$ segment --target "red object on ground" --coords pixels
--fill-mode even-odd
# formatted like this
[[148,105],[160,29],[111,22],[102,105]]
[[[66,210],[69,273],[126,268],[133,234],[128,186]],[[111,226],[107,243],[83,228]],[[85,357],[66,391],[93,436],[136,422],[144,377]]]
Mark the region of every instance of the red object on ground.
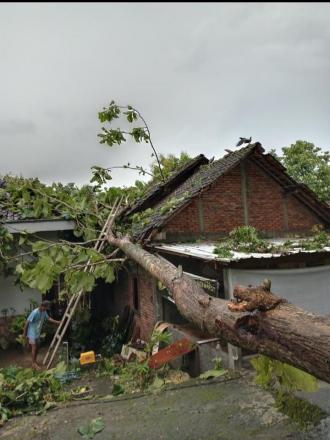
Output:
[[159,351],[159,352],[151,356],[148,362],[150,368],[156,369],[174,359],[178,357],[188,353],[194,350],[196,346],[192,341],[186,338],[180,340]]

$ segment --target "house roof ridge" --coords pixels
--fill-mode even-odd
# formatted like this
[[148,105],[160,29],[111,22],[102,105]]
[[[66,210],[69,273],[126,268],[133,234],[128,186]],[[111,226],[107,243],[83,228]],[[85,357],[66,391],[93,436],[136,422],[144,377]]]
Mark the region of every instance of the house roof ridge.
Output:
[[[177,211],[189,203],[192,198],[209,186],[218,178],[227,172],[244,158],[256,149],[263,153],[264,150],[260,142],[253,143],[234,151],[230,154],[216,160],[200,166],[196,172],[194,173],[173,191],[166,195],[156,206],[156,211],[154,215],[151,215],[150,220],[147,225],[137,229],[133,235],[137,238],[143,238],[151,230],[160,226],[171,217]],[[166,204],[172,199],[173,202],[177,198],[178,204],[166,211]]]
[[[154,204],[154,199],[165,197],[167,194],[166,189],[171,186],[181,175],[184,179],[184,174],[187,173],[192,172],[198,167],[204,163],[205,164],[209,163],[209,159],[205,155],[201,153],[193,158],[173,172],[165,182],[158,183],[151,186],[145,195],[130,207],[125,210],[124,215],[128,216],[134,213],[148,208],[148,201],[150,205]],[[190,177],[189,174],[185,180]]]
[[[180,185],[160,200],[160,202],[154,205],[154,211],[150,216],[146,225],[137,226],[133,234],[136,239],[145,239],[151,231],[157,229],[165,224],[175,215],[189,204],[192,199],[209,187],[221,176],[227,173],[234,167],[243,160],[250,156],[254,161],[283,186],[289,181],[296,182],[287,173],[285,167],[271,155],[266,153],[261,143],[255,142],[232,152],[220,158],[199,167],[198,170],[189,177]],[[299,191],[296,196],[299,200],[316,213],[318,217],[323,219],[330,224],[330,206],[319,200],[314,192],[305,185],[299,185]]]

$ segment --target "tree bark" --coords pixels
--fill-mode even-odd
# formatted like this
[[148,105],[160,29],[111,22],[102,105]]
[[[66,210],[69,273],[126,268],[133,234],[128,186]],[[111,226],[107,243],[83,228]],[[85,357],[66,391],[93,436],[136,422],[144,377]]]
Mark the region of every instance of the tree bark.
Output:
[[[132,243],[128,238],[118,238],[110,234],[107,241],[119,248],[130,258],[136,262],[151,275],[162,283],[172,294],[178,309],[183,316],[211,336],[219,337],[234,345],[256,352],[261,353],[294,366],[312,374],[318,378],[330,383],[330,318],[309,313],[296,306],[285,301],[262,288],[252,289],[236,286],[234,296],[243,301],[236,306],[227,301],[207,295],[199,285],[172,264],[144,250],[140,245]],[[264,299],[256,298],[256,292]],[[235,310],[249,310],[243,312]],[[252,300],[256,303],[251,306]]]

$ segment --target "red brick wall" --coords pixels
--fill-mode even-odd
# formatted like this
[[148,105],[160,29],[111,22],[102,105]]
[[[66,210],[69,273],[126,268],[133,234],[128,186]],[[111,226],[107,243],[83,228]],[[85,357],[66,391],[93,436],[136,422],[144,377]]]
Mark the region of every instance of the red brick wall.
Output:
[[177,215],[171,220],[169,222],[166,226],[166,231],[177,232],[190,232],[199,233],[199,224],[198,203],[197,198],[192,200],[190,204],[186,207]]
[[[202,193],[201,198],[204,220],[204,233],[226,233],[234,228],[243,224],[244,220],[243,206],[241,198],[240,168],[236,168],[224,176],[222,176],[213,184],[211,188]],[[189,206],[188,206],[172,219],[170,220],[165,229],[170,232],[189,232],[193,234],[197,234],[201,233],[200,226],[198,202],[196,197]]]
[[[140,328],[140,337],[144,340],[148,340],[152,333],[154,326],[156,322],[156,308],[154,294],[154,289],[155,281],[145,272],[141,268],[138,271],[138,283],[139,305],[139,309],[136,315],[136,323]],[[133,302],[133,294],[131,298]]]
[[289,230],[301,230],[306,228],[311,229],[312,226],[316,224],[322,224],[321,220],[312,213],[308,208],[301,204],[298,200],[292,196],[288,197],[287,204],[288,218],[288,222]]
[[[135,312],[135,316],[134,320],[135,324],[135,329],[133,335],[142,339],[148,340],[156,322],[156,306],[154,303],[154,280],[140,268],[136,269],[129,272],[129,273],[122,271],[119,279],[115,285],[114,283],[113,299],[110,309],[113,314],[121,314],[127,304],[134,310],[133,293],[133,280],[135,276],[138,281],[138,287],[139,309]],[[137,332],[139,327],[139,334]]]
[[253,163],[249,162],[246,165],[248,196],[248,201],[249,223],[252,226],[261,231],[273,232],[280,232],[285,231],[284,202],[283,190],[280,185]]
[[[200,218],[197,196],[191,203],[168,222],[164,229],[169,237],[174,236],[179,239],[180,233],[193,236],[205,235],[213,236],[217,234],[222,235],[226,234],[236,227],[244,224],[244,214],[241,184],[241,168],[237,167],[216,181],[211,188],[202,193],[201,197],[204,219],[204,231],[201,231]],[[288,230],[286,224],[285,201],[282,187],[273,179],[255,164],[247,161],[246,166],[247,198],[249,224],[266,233],[278,235],[285,232],[309,231],[312,225],[322,222],[317,216],[300,202],[292,196],[287,199],[287,218]]]
[[243,204],[241,194],[240,167],[237,167],[225,175],[220,177],[215,183],[210,190],[206,191],[201,197],[203,206],[205,231],[207,233],[226,233],[230,231],[234,228],[244,224],[244,215]]

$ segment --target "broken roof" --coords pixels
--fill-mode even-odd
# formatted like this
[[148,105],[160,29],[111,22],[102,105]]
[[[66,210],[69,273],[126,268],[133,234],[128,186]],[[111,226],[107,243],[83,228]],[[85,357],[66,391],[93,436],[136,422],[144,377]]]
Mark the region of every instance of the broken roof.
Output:
[[[169,194],[156,204],[154,209],[155,211],[150,217],[148,225],[138,228],[133,232],[136,237],[142,238],[153,229],[163,225],[174,213],[188,205],[193,198],[216,180],[235,166],[244,158],[256,149],[262,149],[261,143],[255,143],[228,154],[222,158],[213,162],[200,166],[198,170],[191,176],[178,186]],[[173,207],[166,211],[166,204],[173,202]],[[174,204],[177,199],[178,203]]]
[[178,186],[194,173],[200,166],[208,163],[210,161],[202,154],[200,154],[183,165],[179,169],[174,172],[166,182],[153,185],[145,195],[129,208],[125,211],[125,215],[130,215],[136,212],[144,210],[152,207],[163,197],[164,197],[171,192]]
[[[195,243],[154,244],[151,245],[154,250],[163,251],[170,254],[192,257],[203,260],[218,261],[226,263],[238,261],[246,259],[265,259],[283,257],[281,256],[305,253],[330,252],[330,247],[325,247],[318,250],[309,250],[303,249],[298,238],[292,248],[287,250],[284,252],[263,253],[251,252],[240,252],[232,251],[232,256],[228,258],[221,257],[213,252],[218,244],[209,242]],[[269,240],[269,244],[279,245],[284,244],[287,239],[278,239],[274,240]]]
[[210,162],[190,168],[193,173],[189,177],[185,177],[185,168],[180,170],[181,179],[172,180],[167,190],[157,194],[152,204],[144,205],[143,202],[138,203],[127,213],[129,214],[141,211],[151,207],[153,210],[145,221],[140,224],[135,226],[134,233],[134,237],[138,239],[144,239],[154,230],[163,226],[176,214],[190,203],[192,199],[209,187],[221,176],[227,173],[242,161],[248,157],[254,159],[259,166],[283,187],[285,191],[293,191],[296,197],[316,213],[321,218],[330,225],[330,210],[327,204],[318,200],[314,192],[303,184],[299,184],[286,173],[285,168],[279,161],[270,154],[263,154],[265,150],[259,142],[256,142],[240,149],[229,153],[222,158],[213,162]]

